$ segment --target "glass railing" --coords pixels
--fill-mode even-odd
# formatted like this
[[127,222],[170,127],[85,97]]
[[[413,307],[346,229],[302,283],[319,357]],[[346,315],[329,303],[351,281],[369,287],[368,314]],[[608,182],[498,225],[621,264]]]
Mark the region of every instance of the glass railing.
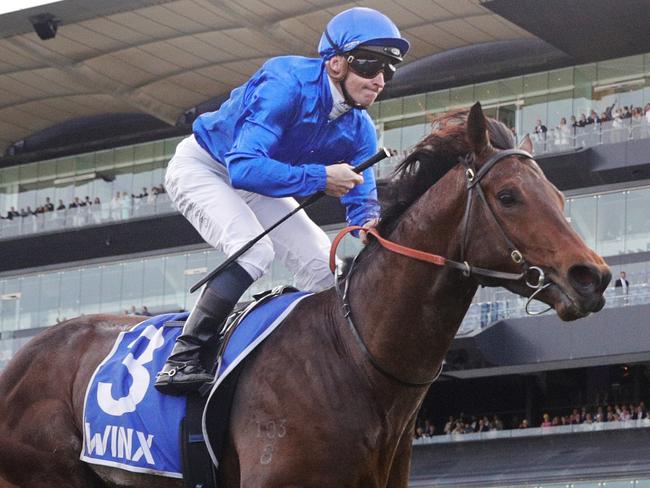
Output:
[[[530,134],[533,145],[533,154],[539,155],[564,152],[581,148],[593,147],[604,144],[609,144],[650,138],[650,124],[645,117],[640,119],[630,118],[591,124],[584,127],[567,127],[563,129],[557,128],[549,129],[546,134]],[[384,160],[377,167],[376,174],[379,179],[389,178],[393,170],[408,154],[409,150],[400,151],[398,155]],[[519,136],[520,143],[523,136]]]
[[508,430],[493,430],[463,434],[454,434],[436,435],[428,437],[422,437],[413,440],[413,444],[418,445],[473,441],[481,441],[495,439],[530,437],[576,433],[615,430],[637,428],[646,428],[650,427],[650,418],[624,421],[596,422],[588,424],[561,425],[548,427],[529,428]]
[[650,124],[644,116],[643,118],[630,118],[591,124],[581,127],[573,127],[567,126],[563,128],[558,127],[551,129],[545,134],[531,134],[535,154],[541,154],[561,152],[582,148],[597,146],[603,144],[610,144],[642,139],[650,138]]
[[[457,336],[463,336],[471,334],[497,321],[501,320],[528,317],[525,307],[528,300],[502,289],[495,293],[495,299],[488,302],[480,302],[472,303],[459,329]],[[640,283],[628,288],[628,293],[623,293],[621,288],[610,287],[605,291],[606,303],[605,308],[616,308],[650,303],[650,287],[648,283]],[[537,301],[532,301],[528,309],[533,312],[539,312],[545,310],[549,306]]]
[[10,220],[6,219],[0,220],[0,239],[7,239],[44,232],[53,232],[93,225],[101,225],[109,223],[172,213],[177,212],[166,193],[161,193],[152,198],[128,198],[123,200],[100,204],[96,204],[80,207],[57,210],[32,215],[18,216]]

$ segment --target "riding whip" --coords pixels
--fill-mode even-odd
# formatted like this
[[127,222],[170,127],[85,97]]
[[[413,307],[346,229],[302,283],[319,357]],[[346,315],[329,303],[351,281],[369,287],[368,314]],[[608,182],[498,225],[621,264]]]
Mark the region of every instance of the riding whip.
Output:
[[[255,244],[277,227],[299,211],[314,203],[326,194],[323,190],[311,196],[289,213],[260,234],[249,241],[220,265],[190,288],[190,293],[193,293],[224,270],[229,265],[247,251]],[[389,149],[382,147],[377,153],[354,168],[353,171],[358,174],[373,166],[380,161],[392,155]]]

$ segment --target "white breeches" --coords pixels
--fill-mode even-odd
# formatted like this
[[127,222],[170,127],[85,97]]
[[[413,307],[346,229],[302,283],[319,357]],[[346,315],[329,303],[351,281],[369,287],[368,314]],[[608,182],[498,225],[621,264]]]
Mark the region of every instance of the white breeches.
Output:
[[[295,208],[298,203],[292,198],[273,198],[247,191],[233,189],[226,168],[215,161],[196,141],[193,135],[180,142],[168,166],[165,179],[165,187],[176,207],[190,222],[207,243],[229,256]],[[333,276],[329,270],[328,257],[331,242],[325,233],[301,210],[257,243],[236,261],[256,280],[266,272],[276,256],[294,275],[296,288],[308,291],[319,291],[333,285]]]

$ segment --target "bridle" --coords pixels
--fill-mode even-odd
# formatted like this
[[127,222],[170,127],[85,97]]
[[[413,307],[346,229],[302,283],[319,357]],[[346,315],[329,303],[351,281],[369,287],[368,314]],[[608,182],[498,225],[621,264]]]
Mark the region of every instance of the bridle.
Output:
[[[445,266],[459,270],[467,277],[476,276],[509,281],[518,281],[525,279],[526,285],[535,290],[528,299],[525,309],[529,315],[538,315],[547,311],[552,307],[540,312],[529,312],[529,305],[536,295],[552,284],[545,282],[545,274],[540,267],[530,265],[505,232],[502,224],[485,196],[481,183],[484,176],[500,161],[508,157],[517,156],[527,159],[533,159],[531,153],[518,149],[507,149],[495,153],[484,163],[478,171],[475,168],[475,158],[472,153],[458,159],[465,167],[468,193],[467,202],[462,222],[461,251],[460,261],[456,261],[437,255],[404,246],[383,238],[375,228],[365,229],[359,226],[351,226],[344,229],[334,239],[330,254],[330,267],[335,273],[336,263],[336,250],[343,237],[352,231],[365,230],[378,241],[381,246],[392,252],[439,266]],[[472,266],[465,260],[465,256],[470,229],[470,219],[475,193],[484,205],[488,214],[495,224],[502,238],[507,245],[512,261],[524,270],[520,273],[511,273]],[[336,289],[342,303],[343,313],[360,348],[365,354],[370,363],[383,375],[404,386],[415,388],[427,387],[437,379],[442,371],[442,363],[434,377],[424,381],[412,382],[400,378],[383,367],[376,361],[359,332],[354,322],[349,301],[349,287],[350,279],[359,254],[353,260],[344,279],[344,285],[342,290],[338,274],[336,278]],[[530,272],[537,273],[537,282],[531,281]]]
[[[460,259],[464,268],[463,272],[468,278],[471,274],[491,278],[495,278],[503,280],[518,281],[525,277],[527,286],[536,290],[529,298],[525,310],[531,315],[538,315],[545,312],[529,312],[528,306],[535,296],[551,283],[545,284],[545,273],[540,267],[530,265],[505,232],[502,224],[485,196],[481,183],[484,176],[500,161],[511,156],[517,156],[533,160],[532,155],[520,149],[507,149],[494,154],[484,163],[477,172],[474,167],[475,159],[474,154],[469,154],[459,160],[466,168],[465,175],[467,179],[468,198],[463,219],[461,243],[461,255]],[[489,216],[495,224],[500,235],[507,245],[512,261],[523,268],[523,272],[518,274],[508,273],[473,267],[464,259],[470,230],[469,223],[475,193],[487,210]],[[537,282],[531,282],[528,274],[532,271],[537,273]]]

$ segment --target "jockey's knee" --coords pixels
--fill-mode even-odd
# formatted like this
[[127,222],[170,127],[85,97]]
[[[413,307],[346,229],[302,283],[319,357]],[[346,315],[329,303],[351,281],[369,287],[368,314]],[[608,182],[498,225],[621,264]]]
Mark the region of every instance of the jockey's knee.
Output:
[[334,276],[330,270],[328,260],[320,258],[315,258],[305,263],[295,275],[295,279],[296,287],[305,291],[317,292],[333,286],[334,282]]
[[240,257],[237,261],[247,272],[252,277],[254,281],[263,276],[269,269],[275,257],[275,254],[272,242],[267,236],[258,242],[249,250]]

